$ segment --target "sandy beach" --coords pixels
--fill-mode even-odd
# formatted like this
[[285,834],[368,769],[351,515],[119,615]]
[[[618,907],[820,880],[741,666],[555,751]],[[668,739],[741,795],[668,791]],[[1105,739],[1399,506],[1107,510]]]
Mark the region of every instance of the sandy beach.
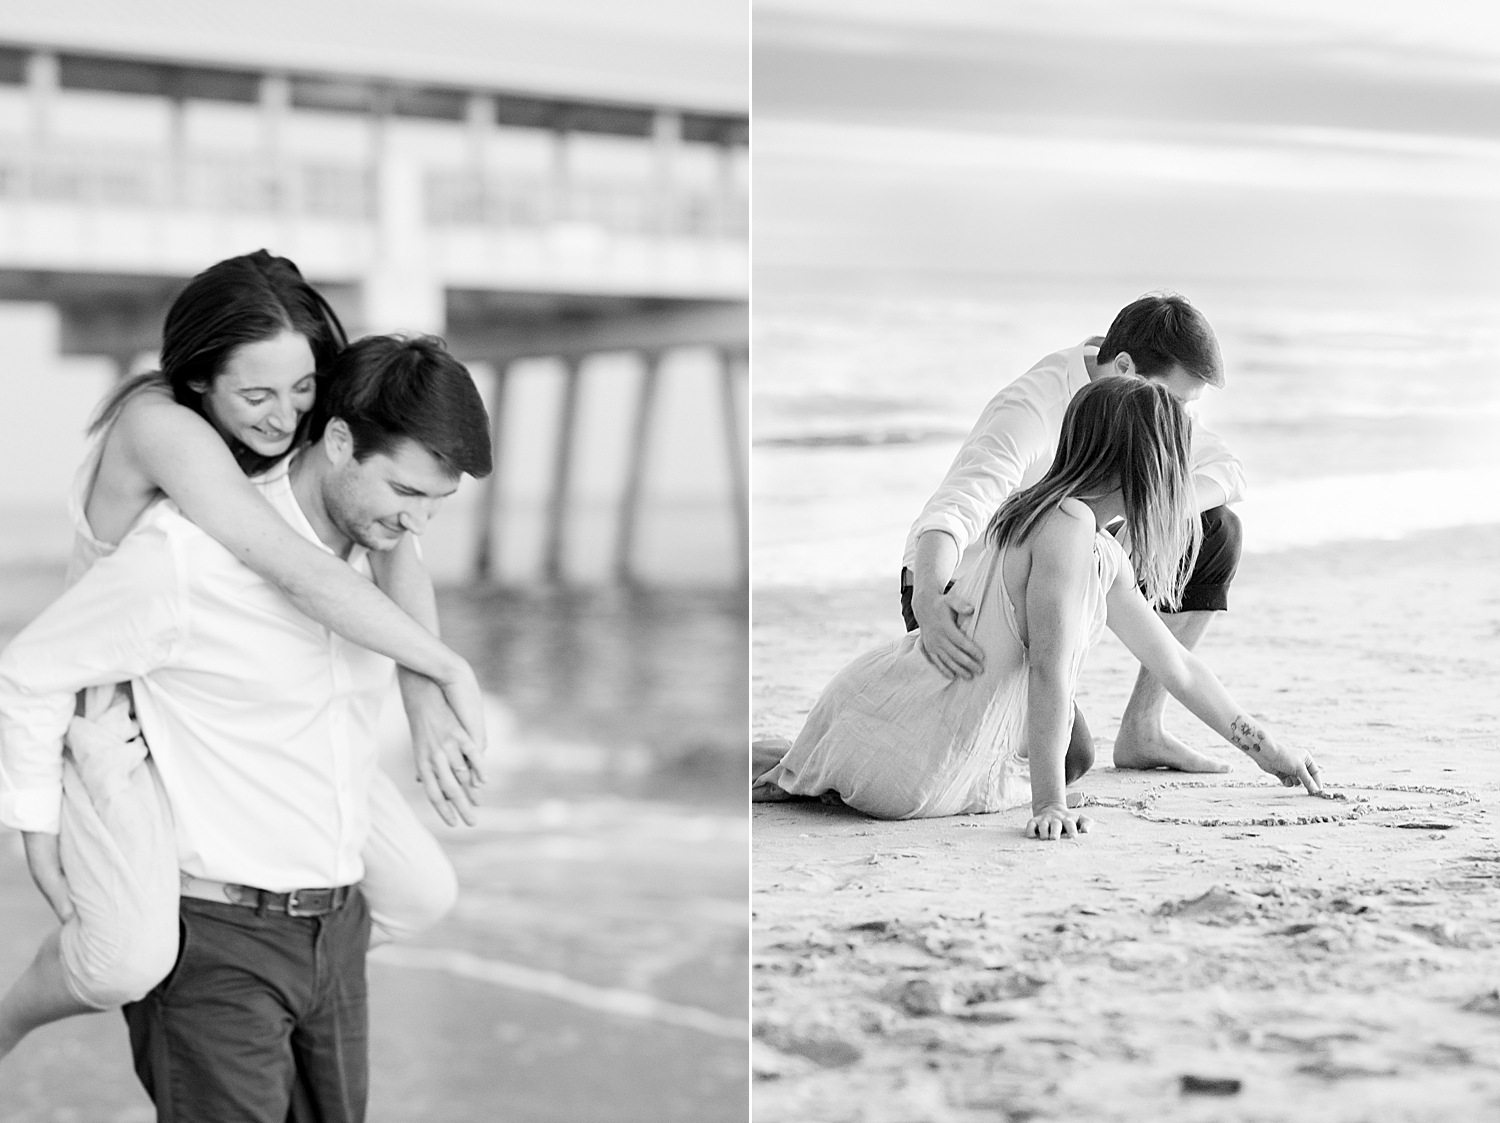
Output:
[[[1091,654],[1078,697],[1099,742],[1099,766],[1077,786],[1094,802],[1095,830],[1080,841],[1043,844],[1022,838],[1027,812],[887,824],[817,802],[754,808],[753,1117],[760,1123],[940,1123],[974,1120],[1346,1121],[1471,1120],[1500,1117],[1500,822],[1500,724],[1493,693],[1500,676],[1500,527],[1486,526],[1246,556],[1230,606],[1199,649],[1239,701],[1287,740],[1314,750],[1335,801],[1281,789],[1172,702],[1168,726],[1189,742],[1234,764],[1226,776],[1115,772],[1109,746],[1136,667],[1113,635]],[[822,685],[846,659],[900,630],[893,583],[831,589],[759,588],[753,605],[753,722],[755,734],[793,736]]]

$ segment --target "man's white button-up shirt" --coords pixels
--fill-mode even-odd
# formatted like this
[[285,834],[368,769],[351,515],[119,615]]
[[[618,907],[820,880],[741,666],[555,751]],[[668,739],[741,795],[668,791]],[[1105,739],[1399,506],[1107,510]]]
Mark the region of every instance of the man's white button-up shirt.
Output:
[[[114,553],[100,560],[0,653],[0,822],[16,829],[47,832],[58,830],[63,740],[78,688],[130,680],[139,719],[172,807],[181,869],[188,875],[275,890],[353,884],[364,876],[360,853],[369,829],[368,790],[376,763],[375,726],[393,678],[393,662],[345,640],[298,612],[282,594],[164,501],[149,509]],[[327,550],[298,505],[285,466],[253,482],[298,532]],[[348,561],[368,577],[366,552],[355,546]]]
[[[978,539],[1003,501],[1016,490],[1038,483],[1052,463],[1068,403],[1090,380],[1085,359],[1098,353],[1098,337],[1044,358],[992,398],[961,447],[942,482],[912,526],[906,542],[903,563],[909,569],[914,569],[917,543],[923,533],[934,529],[953,537],[960,554]],[[1217,435],[1199,424],[1190,411],[1191,431],[1190,466],[1195,485],[1212,483],[1223,489],[1226,504],[1243,498],[1245,480],[1242,466]]]

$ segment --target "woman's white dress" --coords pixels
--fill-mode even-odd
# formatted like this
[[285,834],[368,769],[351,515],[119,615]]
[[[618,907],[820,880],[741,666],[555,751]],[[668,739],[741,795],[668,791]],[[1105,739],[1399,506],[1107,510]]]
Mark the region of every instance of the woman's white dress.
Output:
[[[1024,741],[1029,665],[1015,610],[1001,577],[1004,552],[992,547],[968,551],[955,574],[953,592],[976,607],[964,629],[984,650],[984,670],[972,679],[949,679],[925,659],[917,632],[858,657],[835,676],[818,699],[794,745],[778,765],[759,780],[800,796],[836,792],[848,805],[878,818],[898,819],[995,812],[1030,803],[1030,781]],[[1094,573],[1082,596],[1083,640],[1073,657],[1069,682],[1073,689],[1087,653],[1105,629],[1107,593],[1124,563],[1124,552],[1112,536],[1100,531],[1094,538]]]

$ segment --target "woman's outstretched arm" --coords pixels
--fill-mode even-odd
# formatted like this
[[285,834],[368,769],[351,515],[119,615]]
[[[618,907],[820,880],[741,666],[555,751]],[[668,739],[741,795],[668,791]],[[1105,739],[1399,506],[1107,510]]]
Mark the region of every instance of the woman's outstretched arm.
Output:
[[1028,752],[1032,794],[1032,817],[1025,828],[1027,836],[1051,840],[1089,830],[1088,818],[1066,808],[1065,761],[1073,719],[1071,670],[1083,640],[1082,605],[1086,588],[1093,575],[1093,539],[1096,529],[1094,517],[1085,505],[1072,500],[1044,519],[1028,543],[1031,559],[1025,594],[1028,653],[1028,686],[1025,737]]
[[[411,733],[418,779],[435,809],[448,825],[455,826],[459,819],[474,826],[476,787],[484,782],[481,754],[452,711],[438,685],[426,676],[401,666],[397,675]],[[394,549],[371,555],[372,570],[378,586],[400,607],[435,635],[440,634],[437,607],[431,578],[421,561],[412,534],[408,532]]]
[[1278,744],[1264,726],[1237,704],[1206,664],[1178,643],[1138,591],[1132,568],[1127,560],[1107,596],[1108,625],[1150,673],[1191,712],[1260,767],[1291,787],[1300,782],[1311,795],[1321,792],[1318,767],[1309,753],[1294,752]]
[[222,438],[206,420],[184,406],[142,396],[121,414],[109,439],[124,441],[120,451],[139,474],[169,496],[187,517],[262,577],[277,586],[299,610],[347,639],[389,657],[437,682],[479,752],[484,746],[483,708],[477,680],[469,664],[346,564],[297,534],[248,481]]

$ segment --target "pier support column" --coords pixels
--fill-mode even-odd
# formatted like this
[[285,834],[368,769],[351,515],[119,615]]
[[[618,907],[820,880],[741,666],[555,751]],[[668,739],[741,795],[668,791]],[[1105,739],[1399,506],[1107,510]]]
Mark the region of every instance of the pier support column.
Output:
[[729,350],[720,350],[721,361],[720,380],[722,413],[731,489],[731,501],[735,524],[739,569],[742,581],[748,586],[750,541],[749,530],[749,491],[744,434],[740,413],[737,383],[741,366],[748,369],[748,357]]
[[653,233],[665,238],[675,232],[676,219],[675,194],[676,166],[682,141],[682,119],[679,113],[660,109],[654,116],[652,132],[653,150]]
[[388,139],[382,143],[377,175],[376,258],[374,268],[363,280],[364,330],[371,333],[400,332],[443,333],[446,319],[445,290],[433,270],[433,256],[428,245],[423,170],[418,160],[393,152]]
[[25,66],[31,113],[31,140],[38,148],[48,142],[53,131],[55,106],[60,86],[60,65],[56,55],[49,52],[35,52],[28,55]]
[[613,568],[616,580],[622,584],[633,584],[635,580],[632,565],[645,468],[649,448],[651,425],[660,378],[661,352],[645,352],[640,355],[642,368],[635,414],[627,457],[625,484],[621,497],[617,525]]
[[552,134],[550,177],[545,219],[547,223],[554,225],[572,220],[574,216],[571,146],[568,130],[559,127]]
[[582,362],[576,355],[562,358],[565,368],[564,394],[560,409],[551,489],[548,502],[543,569],[544,579],[553,585],[563,581],[563,564],[566,550],[568,506],[577,424],[578,405]]
[[476,521],[476,535],[473,559],[473,577],[478,582],[488,582],[497,569],[500,551],[497,539],[504,525],[504,503],[502,485],[504,452],[503,443],[506,397],[510,367],[514,359],[509,356],[491,360],[494,377],[490,408],[492,472],[482,483],[482,493]]

